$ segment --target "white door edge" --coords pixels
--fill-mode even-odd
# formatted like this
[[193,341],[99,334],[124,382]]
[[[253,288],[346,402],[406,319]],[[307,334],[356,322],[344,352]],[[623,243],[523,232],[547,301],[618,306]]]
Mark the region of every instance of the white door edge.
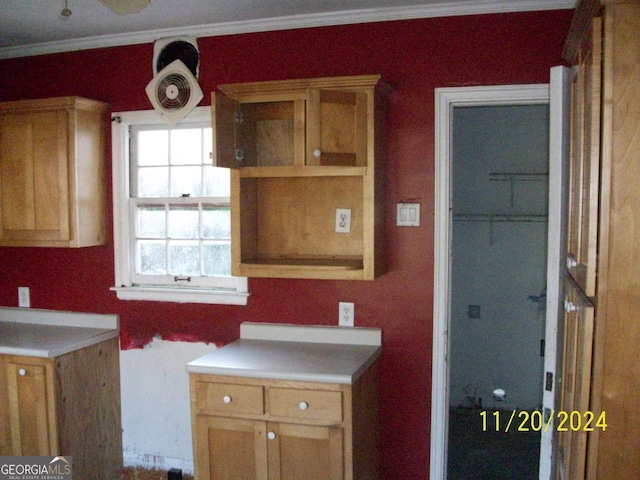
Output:
[[[558,378],[557,371],[558,348],[562,345],[558,340],[558,326],[563,314],[562,306],[564,293],[563,276],[565,261],[567,197],[569,143],[570,132],[569,127],[570,98],[569,81],[570,71],[567,67],[559,66],[550,70],[549,131],[549,199],[548,224],[547,283],[544,372],[543,387],[543,412],[552,412],[558,400],[556,387]],[[555,425],[552,415],[549,427],[541,430],[541,446],[539,470],[539,480],[552,480],[555,467]],[[553,380],[549,385],[550,389],[546,388],[546,375],[551,375]]]

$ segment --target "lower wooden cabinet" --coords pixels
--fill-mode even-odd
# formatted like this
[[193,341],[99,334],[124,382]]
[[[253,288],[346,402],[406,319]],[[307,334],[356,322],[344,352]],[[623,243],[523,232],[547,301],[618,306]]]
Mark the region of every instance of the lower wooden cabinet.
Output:
[[10,355],[0,355],[0,456],[48,456],[59,455],[72,457],[74,478],[89,479],[104,479],[120,478],[122,466],[122,438],[120,400],[119,355],[118,339],[114,338],[53,358],[45,358]]
[[276,480],[372,480],[378,478],[378,390],[377,369],[374,365],[352,385],[259,379],[195,373],[190,374],[195,471],[197,480],[241,480],[253,479]]

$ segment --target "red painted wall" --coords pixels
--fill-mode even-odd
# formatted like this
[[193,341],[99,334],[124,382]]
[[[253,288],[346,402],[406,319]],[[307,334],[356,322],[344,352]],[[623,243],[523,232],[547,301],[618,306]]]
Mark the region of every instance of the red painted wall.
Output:
[[[383,480],[427,479],[429,472],[433,286],[434,88],[478,85],[547,83],[549,67],[562,63],[560,55],[572,14],[571,10],[443,18],[284,31],[198,39],[201,53],[200,84],[206,93],[222,83],[340,75],[380,74],[396,88],[389,99],[388,120],[387,207],[386,218],[388,273],[372,282],[251,279],[251,296],[247,307],[119,301],[109,289],[113,284],[113,244],[77,250],[25,248],[0,248],[0,306],[17,306],[17,286],[30,286],[32,307],[119,314],[124,338],[147,342],[155,333],[170,338],[172,334],[186,334],[203,341],[228,343],[239,336],[239,323],[253,321],[335,325],[339,300],[356,302],[356,325],[382,327],[384,348],[381,379]],[[114,111],[151,109],[144,88],[152,76],[152,45],[148,44],[0,61],[0,101],[68,95],[78,95],[111,102]],[[395,203],[409,199],[423,204],[420,228],[395,228]]]

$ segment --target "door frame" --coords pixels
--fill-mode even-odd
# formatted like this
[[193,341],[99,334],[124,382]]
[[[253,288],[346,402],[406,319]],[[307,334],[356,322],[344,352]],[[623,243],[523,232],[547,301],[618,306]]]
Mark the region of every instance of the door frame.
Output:
[[448,357],[450,352],[449,333],[451,307],[450,303],[452,234],[451,144],[453,111],[453,107],[550,104],[549,84],[529,84],[521,85],[458,87],[435,88],[435,203],[434,236],[434,301],[433,324],[431,438],[430,455],[430,480],[446,480],[447,444],[448,440],[449,368]]

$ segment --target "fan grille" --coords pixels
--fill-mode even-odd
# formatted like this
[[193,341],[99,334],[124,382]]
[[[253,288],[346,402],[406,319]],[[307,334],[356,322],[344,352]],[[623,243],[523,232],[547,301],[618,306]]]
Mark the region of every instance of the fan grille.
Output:
[[191,89],[189,81],[184,75],[177,73],[171,73],[162,78],[158,83],[156,87],[156,97],[163,109],[170,110],[174,110],[182,108],[187,105],[191,96]]

